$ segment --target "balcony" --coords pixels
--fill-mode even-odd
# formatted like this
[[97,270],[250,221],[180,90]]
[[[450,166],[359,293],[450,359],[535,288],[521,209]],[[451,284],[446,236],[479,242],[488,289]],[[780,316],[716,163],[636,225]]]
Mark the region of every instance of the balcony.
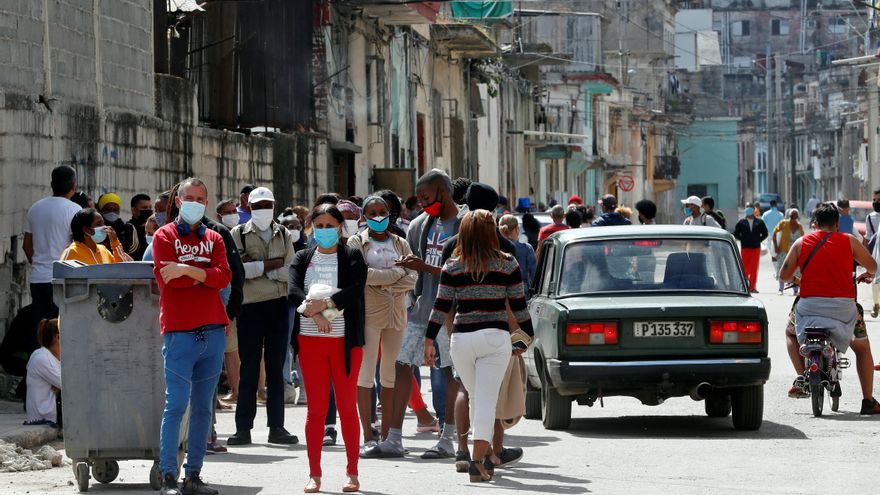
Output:
[[680,173],[680,162],[678,157],[674,155],[655,156],[654,179],[657,180],[673,180],[677,179]]
[[495,41],[486,30],[479,26],[470,23],[452,22],[431,24],[431,35],[433,40],[458,56],[473,59],[494,57],[498,55],[499,49]]
[[391,26],[402,25],[431,24],[435,22],[440,9],[440,2],[425,2],[415,3],[405,0],[349,0],[349,4],[362,9],[366,16],[378,18],[383,24]]

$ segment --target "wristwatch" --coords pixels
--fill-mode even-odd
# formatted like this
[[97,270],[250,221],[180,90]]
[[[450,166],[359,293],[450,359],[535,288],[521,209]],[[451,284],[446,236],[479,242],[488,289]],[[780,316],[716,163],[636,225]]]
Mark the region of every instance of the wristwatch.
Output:
[[329,309],[335,308],[335,305],[332,299],[328,297],[323,300],[327,308],[331,308]]

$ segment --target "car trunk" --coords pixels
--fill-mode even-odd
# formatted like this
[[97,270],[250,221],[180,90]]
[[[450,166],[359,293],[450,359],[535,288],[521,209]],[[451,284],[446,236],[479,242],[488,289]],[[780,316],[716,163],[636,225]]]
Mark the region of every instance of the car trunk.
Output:
[[[766,355],[767,323],[761,304],[753,298],[737,294],[713,294],[704,292],[668,293],[661,294],[613,296],[582,296],[558,299],[557,303],[568,309],[568,321],[560,321],[559,344],[560,358],[580,360],[621,360],[670,359],[694,357],[704,358]],[[742,344],[738,343],[710,344],[710,322],[714,320],[759,322],[761,327],[760,343]],[[593,345],[566,345],[566,329],[569,324],[612,321],[617,324],[617,344]]]

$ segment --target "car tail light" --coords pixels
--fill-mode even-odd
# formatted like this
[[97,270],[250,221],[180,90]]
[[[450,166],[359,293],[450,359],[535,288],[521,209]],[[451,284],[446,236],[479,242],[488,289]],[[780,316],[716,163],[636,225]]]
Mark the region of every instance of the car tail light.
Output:
[[715,344],[756,344],[762,342],[762,326],[760,322],[754,321],[712,320],[710,323],[710,343]]
[[590,322],[588,323],[572,323],[567,326],[565,340],[566,345],[605,345],[618,343],[618,326],[616,322]]

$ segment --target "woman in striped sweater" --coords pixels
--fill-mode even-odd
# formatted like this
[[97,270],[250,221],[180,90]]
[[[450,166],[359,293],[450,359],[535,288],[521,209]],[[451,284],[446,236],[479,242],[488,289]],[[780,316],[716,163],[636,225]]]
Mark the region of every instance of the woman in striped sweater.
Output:
[[434,358],[433,343],[455,302],[456,306],[451,339],[451,354],[454,365],[469,395],[473,421],[473,455],[469,470],[471,482],[488,481],[494,469],[488,457],[494,429],[496,405],[501,384],[512,353],[522,353],[524,349],[512,348],[508,320],[508,305],[522,330],[533,336],[532,326],[526,304],[520,269],[515,258],[500,251],[493,214],[485,210],[476,210],[466,214],[461,223],[458,242],[452,256],[442,269],[438,293],[427,330],[425,352],[426,363],[432,366]]

